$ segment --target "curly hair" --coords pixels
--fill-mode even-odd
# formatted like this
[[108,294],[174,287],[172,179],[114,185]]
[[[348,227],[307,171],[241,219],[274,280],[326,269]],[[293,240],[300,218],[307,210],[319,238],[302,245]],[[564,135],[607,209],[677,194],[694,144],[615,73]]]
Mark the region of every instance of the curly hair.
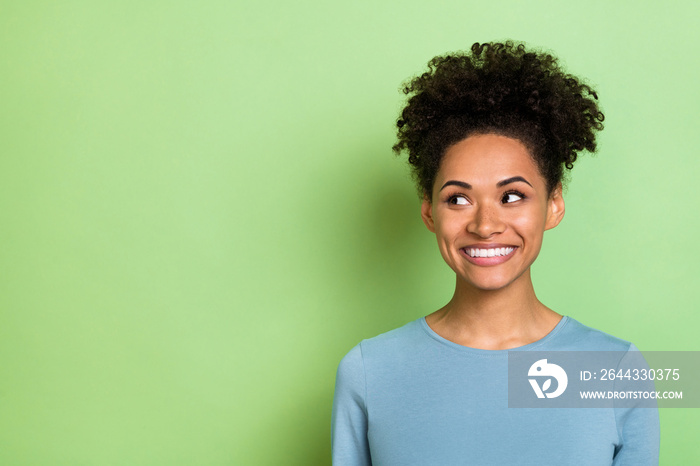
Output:
[[549,193],[564,179],[563,168],[572,169],[578,153],[583,150],[594,152],[596,148],[595,132],[603,128],[604,115],[598,108],[596,92],[577,78],[563,72],[558,65],[556,58],[546,53],[527,51],[524,44],[508,41],[504,43],[475,43],[471,48],[471,53],[458,53],[435,57],[428,64],[428,71],[412,79],[403,86],[403,93],[410,96],[397,122],[398,141],[392,148],[397,155],[406,150],[420,194],[430,199],[441,159],[449,147],[471,135],[494,133],[518,139],[528,148],[544,179]]

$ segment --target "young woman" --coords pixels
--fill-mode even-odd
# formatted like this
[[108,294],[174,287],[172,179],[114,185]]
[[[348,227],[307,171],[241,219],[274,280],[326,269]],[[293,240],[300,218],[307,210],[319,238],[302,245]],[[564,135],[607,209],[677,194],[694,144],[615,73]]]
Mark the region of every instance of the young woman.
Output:
[[558,225],[566,211],[562,191],[564,168],[571,169],[579,151],[595,151],[595,131],[602,129],[603,114],[598,109],[596,92],[576,78],[562,72],[552,55],[528,51],[522,44],[473,44],[470,53],[435,57],[429,64],[429,71],[407,83],[404,92],[411,96],[398,121],[397,153],[406,150],[422,197],[421,215],[427,228],[435,234],[441,255],[456,275],[454,296],[443,308],[400,328],[360,343],[343,358],[337,374],[332,431],[334,465],[509,465],[513,464],[562,465],[658,465],[659,430],[656,409],[605,408],[599,409],[520,409],[508,407],[508,351],[635,351],[635,346],[554,312],[537,299],[529,271],[540,250],[544,231]]

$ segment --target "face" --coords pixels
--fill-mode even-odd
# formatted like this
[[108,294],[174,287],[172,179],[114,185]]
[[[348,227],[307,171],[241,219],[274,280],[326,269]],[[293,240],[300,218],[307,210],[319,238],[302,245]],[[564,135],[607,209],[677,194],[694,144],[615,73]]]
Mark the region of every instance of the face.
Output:
[[550,196],[545,182],[527,148],[518,140],[496,134],[473,135],[447,149],[436,177],[431,200],[423,200],[422,217],[428,229],[435,233],[440,251],[445,261],[455,272],[462,285],[485,290],[502,289],[523,279],[529,280],[529,270],[540,251],[544,231],[558,225],[564,214],[564,203],[559,185]]

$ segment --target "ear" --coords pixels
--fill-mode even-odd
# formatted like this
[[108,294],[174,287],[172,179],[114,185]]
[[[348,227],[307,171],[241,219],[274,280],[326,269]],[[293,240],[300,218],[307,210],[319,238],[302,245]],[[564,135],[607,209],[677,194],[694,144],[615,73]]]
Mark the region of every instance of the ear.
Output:
[[435,231],[434,220],[432,214],[432,202],[426,195],[423,199],[421,206],[421,216],[424,223],[429,230],[434,233]]
[[551,229],[555,227],[560,223],[564,216],[565,210],[565,205],[562,193],[562,186],[559,182],[548,199],[546,221],[545,226],[545,230]]

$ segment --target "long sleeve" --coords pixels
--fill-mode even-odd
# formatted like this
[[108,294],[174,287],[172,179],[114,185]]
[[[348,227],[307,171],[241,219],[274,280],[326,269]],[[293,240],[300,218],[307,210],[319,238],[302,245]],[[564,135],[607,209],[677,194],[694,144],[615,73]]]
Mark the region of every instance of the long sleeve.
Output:
[[618,418],[619,428],[622,439],[622,443],[614,458],[613,466],[657,466],[659,462],[659,421],[658,410],[651,408],[634,408],[624,410]]
[[[621,443],[615,452],[613,466],[658,466],[659,462],[660,432],[659,415],[655,400],[640,401],[636,406],[628,406],[615,409],[616,424]],[[648,368],[646,361],[635,345],[631,344],[629,349],[621,364],[622,367]],[[642,388],[646,390],[654,390],[654,383],[649,381]],[[639,386],[630,384],[629,387],[639,389]]]
[[366,381],[361,346],[357,345],[340,362],[337,373],[333,405],[331,433],[332,445],[332,457],[334,466],[366,466],[371,465],[371,461],[367,436],[367,413],[365,400],[366,390]]

